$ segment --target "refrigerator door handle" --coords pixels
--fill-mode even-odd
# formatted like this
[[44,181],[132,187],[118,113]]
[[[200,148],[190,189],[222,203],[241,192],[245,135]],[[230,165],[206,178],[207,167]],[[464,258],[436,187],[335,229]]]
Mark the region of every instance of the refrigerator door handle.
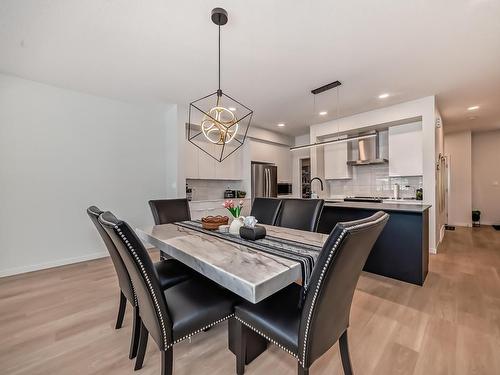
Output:
[[264,169],[264,197],[268,197],[268,172],[267,174],[268,170],[266,169]]
[[266,197],[270,197],[270,173],[269,169],[266,168],[265,170],[265,174],[266,190]]
[[271,197],[271,172],[268,168],[268,197]]
[[271,172],[268,168],[268,197],[271,197]]
[[264,176],[264,192],[263,196],[266,197],[267,195],[267,176],[265,168],[263,172]]

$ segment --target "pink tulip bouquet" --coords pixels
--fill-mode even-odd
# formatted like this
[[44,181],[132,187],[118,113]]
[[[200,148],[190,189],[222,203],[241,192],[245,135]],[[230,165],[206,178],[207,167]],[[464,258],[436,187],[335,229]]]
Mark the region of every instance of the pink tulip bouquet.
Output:
[[243,201],[239,201],[239,202],[236,206],[235,203],[234,204],[233,200],[227,200],[223,203],[223,207],[227,209],[231,214],[234,218],[238,218],[240,215],[243,205]]

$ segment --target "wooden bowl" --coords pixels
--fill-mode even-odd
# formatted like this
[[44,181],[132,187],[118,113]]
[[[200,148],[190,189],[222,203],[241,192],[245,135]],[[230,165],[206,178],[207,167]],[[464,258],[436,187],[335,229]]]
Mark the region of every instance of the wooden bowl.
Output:
[[230,219],[226,216],[216,215],[218,216],[208,216],[201,219],[202,225],[203,228],[207,230],[216,230],[222,225],[227,225]]

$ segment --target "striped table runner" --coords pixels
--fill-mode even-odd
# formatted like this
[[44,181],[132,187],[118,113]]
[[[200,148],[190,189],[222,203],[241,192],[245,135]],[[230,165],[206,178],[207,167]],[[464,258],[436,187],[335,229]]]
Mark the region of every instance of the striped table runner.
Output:
[[176,225],[193,230],[250,248],[300,263],[302,273],[303,287],[307,289],[311,274],[315,263],[321,250],[321,247],[295,241],[268,235],[263,239],[253,241],[247,240],[233,234],[207,230],[202,227],[201,221],[197,220],[195,221],[185,221],[175,223]]

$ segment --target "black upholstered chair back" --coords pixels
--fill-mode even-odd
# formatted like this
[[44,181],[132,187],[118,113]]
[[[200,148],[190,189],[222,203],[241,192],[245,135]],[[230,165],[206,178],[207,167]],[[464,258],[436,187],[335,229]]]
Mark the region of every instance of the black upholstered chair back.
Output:
[[154,200],[150,200],[149,203],[153,216],[156,225],[173,223],[175,222],[191,220],[189,205],[188,199],[183,198],[181,199],[170,199]]
[[251,212],[251,216],[253,216],[257,219],[259,224],[275,225],[281,206],[281,199],[271,198],[256,197],[253,202]]
[[327,240],[315,265],[305,298],[301,319],[299,334],[299,358],[305,367],[309,366],[335,343],[346,330],[349,324],[349,317],[354,291],[363,267],[372,248],[388,219],[389,215],[380,211],[372,216],[361,220],[337,224]]
[[127,223],[117,219],[111,212],[106,212],[99,216],[99,221],[113,241],[121,256],[127,269],[133,284],[140,312],[141,320],[161,350],[165,350],[172,341],[172,325],[165,299],[158,280],[158,276],[151,259],[145,248],[135,233]]
[[95,206],[91,206],[87,209],[87,213],[100,235],[109,253],[117,275],[119,283],[119,286],[123,294],[132,305],[135,305],[135,298],[130,278],[124,263],[120,255],[113,242],[98,220],[99,216],[104,212]]
[[318,226],[320,217],[323,209],[324,200],[320,199],[283,199],[282,202],[280,212],[275,225],[288,228],[315,232]]

